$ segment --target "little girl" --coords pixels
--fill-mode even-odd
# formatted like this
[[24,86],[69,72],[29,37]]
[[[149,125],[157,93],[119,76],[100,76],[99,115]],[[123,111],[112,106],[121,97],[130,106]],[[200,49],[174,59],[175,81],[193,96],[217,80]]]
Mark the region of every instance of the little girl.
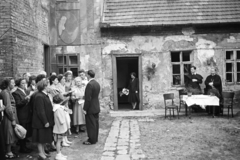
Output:
[[64,105],[68,100],[70,98],[65,98],[60,94],[58,94],[53,97],[53,103],[54,120],[55,124],[53,130],[54,135],[55,133],[55,139],[57,143],[56,145],[57,151],[57,153],[55,159],[58,160],[66,160],[67,158],[67,156],[65,156],[61,153],[60,146],[61,148],[61,143],[63,139],[66,135],[66,133],[68,130],[68,123],[65,117],[66,117],[65,109]]

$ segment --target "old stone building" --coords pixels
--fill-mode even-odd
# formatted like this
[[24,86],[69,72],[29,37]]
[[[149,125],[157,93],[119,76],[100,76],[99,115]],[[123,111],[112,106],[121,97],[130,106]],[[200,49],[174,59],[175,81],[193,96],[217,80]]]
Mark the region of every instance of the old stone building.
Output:
[[[28,71],[36,75],[40,70],[54,71],[60,74],[71,69],[76,77],[79,69],[92,69],[96,71],[96,77],[102,86],[101,95],[102,107],[106,109],[124,109],[127,96],[120,97],[118,93],[122,88],[127,87],[131,72],[136,72],[140,82],[140,110],[163,108],[163,93],[172,92],[178,97],[178,89],[184,86],[184,79],[189,70],[189,65],[195,65],[199,74],[206,78],[212,66],[216,66],[222,79],[224,88],[238,89],[240,80],[240,14],[239,10],[240,2],[236,0],[217,0],[213,1],[203,0],[198,1],[194,0],[189,1],[183,0],[147,0],[55,0],[49,1],[21,0],[10,0],[1,0],[0,7],[4,8],[0,10],[0,22],[0,34],[2,35],[6,29],[11,28],[0,40],[1,53],[0,58],[1,64],[0,75],[11,75]],[[19,10],[20,18],[10,18]],[[202,90],[205,85],[201,84]]]
[[49,26],[49,10],[48,1],[46,0],[38,1],[40,0],[1,0],[0,3],[0,73],[1,77],[12,76],[17,76],[21,75],[25,72],[29,72],[33,74],[39,73],[40,71],[44,69],[44,53],[49,52]]

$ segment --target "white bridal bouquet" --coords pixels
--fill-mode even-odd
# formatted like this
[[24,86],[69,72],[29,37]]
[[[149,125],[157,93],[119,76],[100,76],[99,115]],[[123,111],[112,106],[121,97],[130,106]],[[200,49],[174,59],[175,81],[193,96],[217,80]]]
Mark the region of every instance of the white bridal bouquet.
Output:
[[125,88],[123,88],[121,92],[120,90],[120,94],[119,92],[120,96],[124,95],[128,95],[129,94],[129,90]]

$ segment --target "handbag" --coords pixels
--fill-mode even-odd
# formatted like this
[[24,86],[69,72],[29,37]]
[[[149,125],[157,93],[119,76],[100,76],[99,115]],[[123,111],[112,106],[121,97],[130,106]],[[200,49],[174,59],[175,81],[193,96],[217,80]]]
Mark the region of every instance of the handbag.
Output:
[[27,132],[25,128],[18,124],[17,123],[14,129],[16,135],[19,139],[23,139],[27,136],[26,135]]

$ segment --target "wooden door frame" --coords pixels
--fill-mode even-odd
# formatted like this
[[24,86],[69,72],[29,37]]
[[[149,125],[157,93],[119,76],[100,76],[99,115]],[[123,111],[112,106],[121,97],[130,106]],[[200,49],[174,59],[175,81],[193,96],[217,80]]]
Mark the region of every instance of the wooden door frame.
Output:
[[115,60],[119,57],[133,57],[138,58],[138,71],[139,87],[139,95],[140,101],[139,106],[139,110],[142,110],[143,102],[142,82],[142,55],[141,53],[135,54],[125,54],[113,53],[112,56],[112,71],[113,79],[113,83],[114,105],[114,109],[115,111],[118,110],[118,98],[117,81],[117,60]]

